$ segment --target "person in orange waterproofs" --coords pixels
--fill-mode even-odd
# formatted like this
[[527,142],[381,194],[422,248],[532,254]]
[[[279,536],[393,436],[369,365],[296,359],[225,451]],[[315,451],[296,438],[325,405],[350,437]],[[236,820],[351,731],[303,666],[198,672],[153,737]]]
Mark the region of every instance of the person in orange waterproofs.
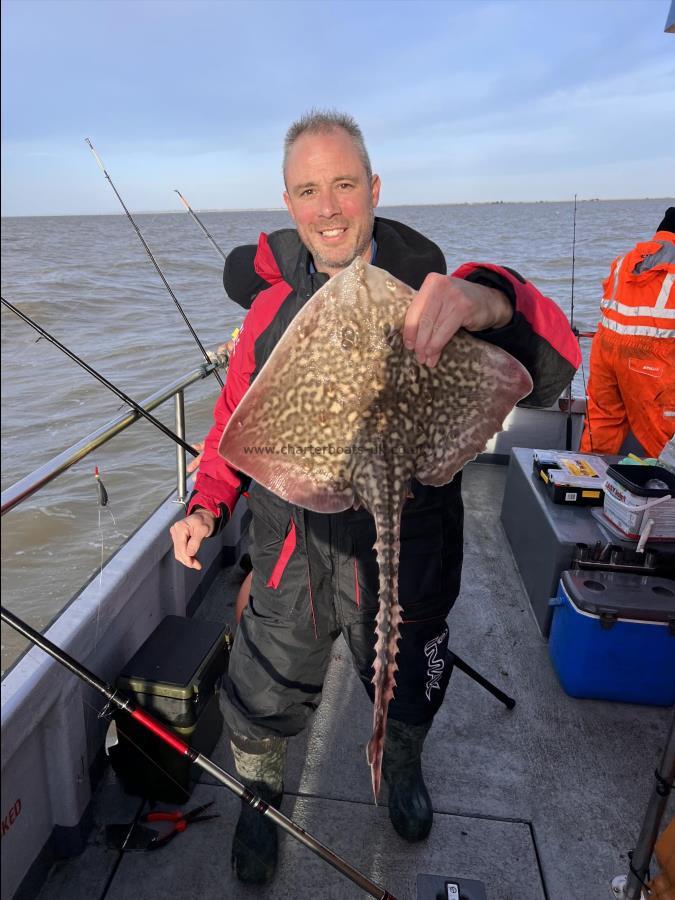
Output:
[[617,454],[630,429],[649,457],[657,457],[675,431],[675,207],[669,207],[652,240],[637,243],[635,247],[613,261],[608,278],[603,283],[601,317],[591,350],[587,413],[580,449],[584,452]]

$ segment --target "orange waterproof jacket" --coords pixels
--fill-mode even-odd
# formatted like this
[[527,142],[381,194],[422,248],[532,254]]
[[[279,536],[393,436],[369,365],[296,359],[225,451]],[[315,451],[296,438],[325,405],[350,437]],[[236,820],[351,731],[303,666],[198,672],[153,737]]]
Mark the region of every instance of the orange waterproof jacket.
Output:
[[631,251],[613,261],[608,278],[603,283],[603,298],[601,302],[601,325],[619,334],[652,338],[675,338],[675,235],[667,231],[658,231],[651,241],[638,243]]

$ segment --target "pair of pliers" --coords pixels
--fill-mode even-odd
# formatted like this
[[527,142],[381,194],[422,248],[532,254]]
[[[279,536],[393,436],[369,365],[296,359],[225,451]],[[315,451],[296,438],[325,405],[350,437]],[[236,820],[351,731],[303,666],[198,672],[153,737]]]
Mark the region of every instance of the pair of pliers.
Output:
[[214,800],[184,813],[179,811],[168,812],[158,811],[147,813],[140,818],[142,822],[155,822],[164,821],[173,823],[173,827],[167,834],[152,839],[147,848],[149,850],[159,849],[169,843],[176,835],[185,831],[189,824],[205,821],[219,817],[218,814],[203,816],[203,812],[213,805]]

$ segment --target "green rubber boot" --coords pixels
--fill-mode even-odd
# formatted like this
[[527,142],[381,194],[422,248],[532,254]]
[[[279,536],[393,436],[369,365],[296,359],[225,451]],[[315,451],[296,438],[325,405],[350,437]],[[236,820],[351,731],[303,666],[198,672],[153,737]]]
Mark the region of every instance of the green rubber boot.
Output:
[[393,827],[399,835],[409,842],[421,841],[427,837],[433,824],[433,810],[430,797],[424,782],[421,764],[421,757],[424,741],[432,722],[414,726],[390,719],[387,723],[382,773],[389,787],[389,814]]
[[[231,859],[233,868],[239,881],[246,884],[262,885],[271,881],[276,869],[278,850],[277,828],[275,824],[242,801],[242,808],[233,838]],[[231,744],[239,780],[264,802],[279,810],[283,795],[283,777],[287,739],[273,737],[263,740],[255,741],[233,734]]]

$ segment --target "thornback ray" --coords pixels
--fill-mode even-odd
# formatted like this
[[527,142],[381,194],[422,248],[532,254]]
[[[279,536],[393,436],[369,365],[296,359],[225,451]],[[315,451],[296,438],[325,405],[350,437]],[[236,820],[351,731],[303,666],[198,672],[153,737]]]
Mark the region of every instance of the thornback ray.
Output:
[[499,429],[512,407],[533,389],[528,371],[506,352],[460,330],[447,345],[434,369],[419,364],[413,352],[404,347],[401,333],[405,316],[415,291],[389,274],[358,259],[318,290],[294,318],[231,417],[221,439],[218,452],[235,467],[289,503],[320,513],[334,513],[362,505],[373,515],[376,529],[375,549],[379,568],[379,607],[376,619],[373,731],[367,748],[376,802],[379,792],[388,705],[394,694],[397,650],[403,611],[398,600],[398,582],[401,516],[412,477],[424,484],[440,486],[449,482],[465,463],[474,458]]

